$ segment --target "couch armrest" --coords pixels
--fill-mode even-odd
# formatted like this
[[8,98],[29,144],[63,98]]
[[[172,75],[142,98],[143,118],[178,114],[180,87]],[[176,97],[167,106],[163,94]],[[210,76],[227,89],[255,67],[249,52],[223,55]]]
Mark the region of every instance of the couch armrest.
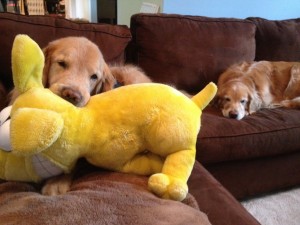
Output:
[[199,207],[201,211],[207,214],[210,221],[213,225],[233,225],[237,224],[250,225],[259,225],[260,223],[250,214],[246,210],[216,179],[198,162],[196,161],[195,165],[189,180],[188,184],[190,193],[194,196],[198,203]]

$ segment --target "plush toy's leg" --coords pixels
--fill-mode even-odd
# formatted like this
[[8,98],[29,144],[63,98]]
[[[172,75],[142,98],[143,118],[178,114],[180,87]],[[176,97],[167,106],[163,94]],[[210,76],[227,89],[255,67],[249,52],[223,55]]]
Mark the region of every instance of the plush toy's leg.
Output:
[[39,181],[39,177],[34,174],[31,166],[31,162],[30,158],[26,157],[21,157],[14,155],[10,152],[6,152],[0,151],[0,179],[6,180],[25,181],[32,181],[37,182]]
[[162,169],[164,162],[164,160],[159,156],[150,152],[145,152],[147,153],[142,153],[135,156],[134,158],[124,165],[122,171],[128,173],[132,173],[142,175],[148,175],[160,172]]
[[149,178],[148,185],[151,191],[152,191],[159,196],[167,199],[171,199],[181,201],[187,196],[188,190],[187,181],[191,173],[194,164],[195,158],[195,149],[190,150],[185,150],[179,151],[169,155],[166,159],[161,173],[154,174]]
[[4,179],[6,179],[5,174],[6,164],[7,156],[6,158],[7,154],[6,156],[7,152],[6,154],[0,150],[0,179],[6,180]]

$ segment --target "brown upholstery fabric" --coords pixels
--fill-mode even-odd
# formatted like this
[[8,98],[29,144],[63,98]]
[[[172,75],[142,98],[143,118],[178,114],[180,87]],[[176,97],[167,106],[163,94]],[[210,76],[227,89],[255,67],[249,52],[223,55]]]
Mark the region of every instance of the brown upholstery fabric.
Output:
[[300,161],[300,152],[295,152],[297,153],[283,154],[272,157],[265,157],[249,160],[245,160],[229,161],[221,163],[205,165],[208,171],[237,199],[243,199],[267,193],[274,192],[297,186],[299,187],[300,175],[299,163]]
[[216,81],[220,73],[230,65],[245,60],[254,60],[255,52],[255,28],[254,24],[246,20],[218,18],[211,18],[196,16],[188,16],[161,14],[156,15],[148,14],[136,14],[131,19],[131,28],[133,40],[130,53],[135,52],[128,56],[132,61],[142,67],[153,80],[157,82],[168,83],[192,93],[198,92],[210,81]]
[[[237,63],[243,60],[249,61],[254,60],[255,50],[258,58],[261,51],[269,53],[267,60],[275,58],[283,52],[281,60],[288,59],[288,53],[295,60],[300,51],[289,48],[295,44],[300,48],[298,26],[298,20],[278,21],[270,21],[258,18],[244,20],[225,18],[210,18],[204,17],[158,14],[154,15],[144,14],[139,14],[132,17],[131,28],[133,39],[129,48],[129,59],[138,64],[148,73],[154,81],[172,84],[191,93],[198,91],[210,81],[217,81],[219,74],[232,63]],[[296,176],[285,176],[292,173],[295,167],[288,167],[275,160],[279,156],[285,157],[299,151],[300,147],[299,137],[300,129],[300,110],[266,109],[247,117],[240,121],[224,118],[219,110],[209,107],[202,114],[202,124],[197,143],[197,159],[231,191],[237,197],[246,197],[250,195],[260,194],[266,191],[274,191],[284,187],[300,184],[300,179]],[[261,166],[255,162],[268,161],[264,173],[260,173]],[[248,174],[251,170],[252,160],[257,182],[252,182],[255,178]],[[282,180],[279,181],[272,169],[283,171],[281,175]],[[264,50],[273,48],[273,51]],[[280,33],[287,30],[286,34]],[[281,44],[283,48],[278,48]],[[285,52],[285,48],[290,50]],[[255,46],[255,37],[257,42]]]
[[64,195],[54,196],[44,196],[37,192],[33,186],[25,183],[7,182],[0,184],[0,225],[15,224],[32,225],[79,224],[120,225],[139,224],[147,224],[180,225],[184,224],[195,225],[211,225],[207,218],[207,216],[198,209],[194,199],[190,194],[184,202],[180,202],[161,199],[152,194],[147,188],[147,177],[125,174],[101,171],[86,175],[74,181],[70,191]]
[[300,143],[299,139],[300,129],[300,111],[291,109],[265,109],[245,118],[240,121],[223,117],[218,109],[211,108],[207,108],[202,115],[202,126],[198,137],[197,150],[197,159],[206,164],[227,161],[250,159],[264,157],[270,157],[295,152],[300,149]]
[[188,183],[190,192],[196,199],[198,203],[200,210],[206,214],[213,225],[259,225],[259,224],[232,195],[211,175],[200,163],[196,162],[190,178]]
[[0,71],[1,76],[0,79],[11,86],[12,85],[11,76],[11,58],[10,56],[12,45],[15,35],[20,34],[27,34],[37,42],[41,47],[45,47],[49,41],[55,40],[55,39],[67,36],[84,36],[97,44],[101,50],[107,62],[115,62],[120,63],[124,62],[124,51],[128,43],[131,39],[131,35],[129,29],[124,26],[116,26],[105,24],[83,23],[76,23],[62,18],[42,16],[26,16],[9,13],[0,13],[0,28],[1,32],[0,39],[0,64],[1,62]]
[[[300,111],[289,109],[265,109],[245,118],[240,121],[224,118],[219,110],[212,108],[207,108],[202,115],[202,126],[198,137],[197,148],[197,160],[204,164],[208,171],[237,198],[243,198],[298,185],[300,184],[299,161],[299,154],[300,144],[299,140],[300,126]],[[295,153],[298,157],[292,157]]]
[[256,56],[255,60],[284,61],[300,61],[300,18],[295,19],[283,20],[269,20],[261,18],[253,17],[247,18],[254,23],[257,27],[256,36]]

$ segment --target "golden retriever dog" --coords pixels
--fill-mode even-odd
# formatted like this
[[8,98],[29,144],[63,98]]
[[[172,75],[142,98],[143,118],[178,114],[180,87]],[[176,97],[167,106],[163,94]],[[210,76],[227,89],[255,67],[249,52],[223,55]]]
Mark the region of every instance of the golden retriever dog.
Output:
[[120,66],[110,66],[109,68],[114,77],[117,81],[117,84],[115,85],[122,85],[120,86],[128,85],[136,83],[151,83],[152,81],[145,73],[142,69],[136,66],[132,65],[128,64],[130,65]]
[[263,108],[273,108],[277,107],[296,108],[300,108],[300,63],[296,62],[281,62],[260,61],[256,62],[241,62],[243,63],[233,65],[220,75],[218,82],[218,91],[213,103],[221,109],[223,116],[235,119],[240,120],[246,116],[255,112]]
[[[94,43],[83,37],[68,37],[62,38],[49,43],[43,50],[45,57],[45,64],[43,74],[43,82],[44,86],[49,88],[51,91],[77,106],[83,106],[88,102],[90,95],[96,92],[96,88],[99,83],[103,84],[102,91],[111,90],[115,82],[115,81],[109,70],[109,69],[103,58],[101,51],[99,49]],[[13,101],[19,95],[14,89],[10,100]]]
[[[43,82],[44,86],[50,89],[54,93],[79,107],[86,105],[92,95],[110,90],[114,88],[116,83],[126,85],[135,83],[152,82],[141,69],[133,65],[117,66],[109,67],[104,60],[103,56],[98,46],[84,37],[66,37],[50,42],[43,50],[45,57],[45,64],[43,74]],[[18,95],[17,91],[15,89],[11,92],[10,103],[12,103]]]
[[[43,82],[44,86],[50,89],[54,93],[79,107],[86,105],[92,95],[111,90],[117,86],[138,83],[148,83],[152,81],[141,69],[133,65],[108,66],[105,61],[101,52],[97,45],[84,37],[67,37],[55,40],[49,43],[43,50],[45,57],[45,64],[43,72]],[[69,175],[64,175],[48,179],[42,189],[42,193],[46,195],[52,195],[63,194],[69,190],[72,180],[73,174]],[[19,94],[14,88],[10,94],[8,102],[12,104]]]

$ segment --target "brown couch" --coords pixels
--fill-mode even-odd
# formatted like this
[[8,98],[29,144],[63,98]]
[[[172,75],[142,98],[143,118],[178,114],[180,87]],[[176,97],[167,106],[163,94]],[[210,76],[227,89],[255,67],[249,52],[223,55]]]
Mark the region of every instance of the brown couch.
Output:
[[[154,81],[169,83],[192,94],[203,88],[205,84],[211,81],[217,82],[218,77],[229,65],[243,61],[264,60],[291,61],[300,61],[300,19],[273,21],[260,18],[237,19],[231,18],[213,18],[190,16],[168,15],[134,15],[131,21],[131,29],[133,37],[130,47],[129,56],[130,60],[143,68]],[[300,111],[288,109],[265,109],[240,121],[229,119],[222,117],[218,109],[207,108],[202,117],[202,125],[197,144],[197,159],[234,197],[241,199],[271,191],[275,191],[300,184],[300,138]]]
[[[202,115],[202,125],[197,144],[197,161],[189,181],[190,196],[182,203],[159,199],[147,191],[144,177],[107,172],[86,165],[77,176],[68,194],[55,197],[44,197],[39,194],[37,185],[11,182],[0,183],[0,224],[10,224],[27,221],[25,224],[43,224],[47,221],[52,224],[58,223],[73,224],[77,223],[98,224],[207,224],[207,215],[210,222],[215,225],[259,224],[236,200],[300,184],[300,179],[298,162],[300,145],[298,138],[300,123],[298,119],[300,112],[293,110],[276,109],[272,110],[265,110],[239,121],[223,118],[218,110],[208,107]],[[132,17],[131,28],[101,24],[76,23],[60,18],[37,16],[28,17],[14,14],[0,13],[0,85],[0,109],[5,106],[7,93],[12,87],[10,53],[14,36],[20,33],[28,34],[43,47],[50,41],[60,37],[74,35],[87,37],[98,45],[102,51],[107,62],[112,63],[120,63],[129,62],[137,64],[143,68],[154,81],[171,84],[192,94],[200,90],[210,81],[217,81],[218,75],[231,64],[245,60],[300,60],[300,20],[270,21],[259,18],[250,18],[243,20],[228,18],[212,18],[189,16],[154,14],[139,14]]]

